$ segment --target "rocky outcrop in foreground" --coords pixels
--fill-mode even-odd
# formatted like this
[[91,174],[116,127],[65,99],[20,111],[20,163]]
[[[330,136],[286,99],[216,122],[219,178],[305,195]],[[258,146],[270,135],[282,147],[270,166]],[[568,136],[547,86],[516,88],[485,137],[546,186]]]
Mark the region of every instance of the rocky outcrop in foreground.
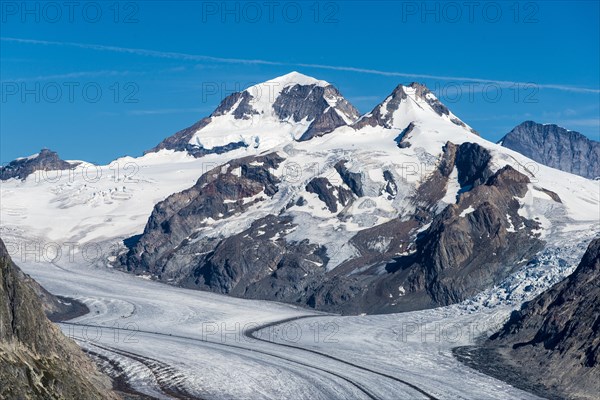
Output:
[[506,362],[521,369],[526,376],[567,398],[578,399],[597,399],[600,392],[600,239],[595,239],[590,245],[574,273],[566,279],[526,304],[518,311],[513,314],[502,330],[491,337],[488,345],[497,347]]
[[600,178],[600,142],[589,139],[580,133],[568,130],[553,124],[541,124],[530,121],[526,121],[516,127],[498,142],[503,146],[518,152],[542,164],[591,179]]
[[111,392],[111,382],[98,372],[93,364],[83,353],[76,343],[66,338],[57,326],[53,325],[44,314],[43,307],[36,293],[40,289],[32,285],[31,278],[22,273],[18,267],[12,262],[2,241],[0,242],[0,398],[13,399],[112,399],[117,397]]
[[455,348],[454,352],[458,359],[473,367],[522,389],[530,391],[550,400],[586,400],[597,399],[600,392],[600,238],[591,242],[579,265],[570,276],[522,306],[520,310],[514,312],[501,330],[479,345]]
[[25,180],[30,175],[37,171],[53,171],[73,169],[79,164],[77,163],[70,163],[60,159],[57,153],[48,149],[42,149],[38,154],[29,157],[16,159],[12,161],[7,165],[0,168],[0,180],[6,180],[14,178]]

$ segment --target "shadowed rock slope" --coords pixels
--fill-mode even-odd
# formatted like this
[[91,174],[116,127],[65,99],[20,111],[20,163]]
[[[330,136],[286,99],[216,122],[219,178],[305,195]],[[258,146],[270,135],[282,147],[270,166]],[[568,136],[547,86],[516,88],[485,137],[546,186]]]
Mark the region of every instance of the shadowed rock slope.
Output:
[[514,312],[510,319],[501,330],[490,338],[486,345],[497,349],[506,363],[518,370],[536,384],[541,384],[553,393],[558,393],[557,398],[584,399],[598,399],[600,391],[600,239],[596,239],[589,245],[588,249],[574,273],[566,279],[524,305],[520,311]]
[[111,391],[111,382],[98,372],[93,364],[83,353],[76,343],[66,338],[59,329],[48,320],[44,314],[43,307],[36,293],[39,289],[33,286],[30,278],[21,272],[19,268],[12,262],[2,241],[0,242],[0,398],[13,399],[111,399],[118,398]]

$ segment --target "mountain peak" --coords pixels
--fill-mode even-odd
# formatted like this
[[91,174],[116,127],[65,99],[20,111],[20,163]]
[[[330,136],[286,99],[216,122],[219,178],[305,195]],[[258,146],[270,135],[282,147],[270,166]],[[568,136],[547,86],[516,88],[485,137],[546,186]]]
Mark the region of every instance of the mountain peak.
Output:
[[473,129],[469,127],[451,112],[424,84],[417,82],[413,82],[408,85],[399,84],[387,98],[357,122],[354,126],[355,129],[360,129],[366,126],[374,127],[379,126],[390,129],[405,129],[411,122],[420,121],[437,120],[440,118],[453,124],[467,129],[472,133],[476,133]]
[[[418,98],[432,97],[436,96],[430,91],[426,85],[418,82],[413,82],[408,85],[400,84],[397,85],[390,96],[395,97],[401,96],[405,97],[410,94],[414,94]],[[426,95],[431,94],[431,97]]]
[[283,87],[293,86],[297,85],[306,86],[310,86],[314,85],[324,87],[331,85],[329,83],[323,80],[319,80],[313,77],[305,75],[296,71],[291,72],[286,74],[267,81],[262,84],[273,83],[279,84]]
[[224,98],[212,114],[208,117],[166,139],[150,151],[156,151],[163,149],[184,150],[197,157],[212,153],[221,153],[242,148],[254,148],[263,150],[295,140],[302,141],[326,134],[341,126],[352,124],[357,121],[360,115],[357,109],[346,100],[336,88],[327,82],[294,71],[268,81],[251,86],[242,91],[234,93]]

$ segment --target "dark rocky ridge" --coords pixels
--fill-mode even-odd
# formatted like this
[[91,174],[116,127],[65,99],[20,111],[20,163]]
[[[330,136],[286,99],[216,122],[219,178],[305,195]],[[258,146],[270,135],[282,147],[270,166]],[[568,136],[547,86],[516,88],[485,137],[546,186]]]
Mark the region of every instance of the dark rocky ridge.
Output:
[[39,285],[32,287],[32,280],[22,272],[12,261],[2,241],[0,239],[0,383],[0,398],[31,398],[100,399],[117,398],[111,390],[111,382],[98,372],[92,363],[75,343],[64,337],[59,328],[53,325],[44,314],[42,305],[38,297]]
[[551,167],[592,179],[600,177],[600,142],[591,140],[578,132],[570,131],[556,125],[536,123],[532,121],[525,121],[514,128],[499,141],[501,145],[518,152],[535,161]]
[[490,338],[486,345],[496,348],[507,364],[521,369],[522,374],[554,391],[558,391],[565,397],[575,399],[597,399],[600,392],[600,238],[591,242],[579,265],[573,274],[561,282],[524,305],[519,311],[514,312],[510,319],[501,330]]
[[409,140],[408,141],[409,135],[413,130],[415,126],[414,122],[412,122],[404,129],[403,129],[401,133],[395,138],[395,142],[396,142],[398,147],[401,148],[407,148],[411,146],[411,144]]
[[[539,227],[536,223],[518,215],[519,203],[513,198],[525,196],[527,189],[528,178],[508,166],[490,177],[486,182],[461,195],[457,204],[448,206],[443,212],[435,216],[430,227],[416,242],[417,251],[412,257],[417,265],[425,268],[425,282],[422,282],[421,271],[417,270],[416,277],[412,271],[407,278],[408,285],[419,287],[427,291],[436,304],[450,304],[464,300],[486,288],[498,283],[512,272],[521,260],[529,258],[542,248],[542,242],[531,237],[531,231]],[[512,223],[526,228],[513,232],[509,232],[510,223],[506,214],[510,215]],[[407,263],[402,259],[398,259],[394,267],[404,267]],[[474,211],[466,213],[469,208]]]
[[287,301],[297,298],[303,289],[303,283],[317,278],[323,274],[327,260],[324,248],[310,243],[306,240],[299,243],[288,243],[278,235],[287,229],[293,228],[290,217],[270,215],[254,222],[250,228],[219,242],[213,251],[197,260],[197,266],[184,286],[224,293],[247,298],[264,298],[266,292],[270,299]]
[[362,185],[362,177],[360,173],[356,172],[351,172],[346,166],[347,160],[342,160],[337,162],[334,167],[342,179],[342,180],[358,198],[364,196]]
[[211,116],[198,121],[189,127],[185,128],[166,138],[153,148],[145,152],[145,154],[153,152],[157,152],[164,149],[179,151],[189,151],[193,153],[193,149],[189,143],[195,132],[203,128],[211,122]]
[[[448,177],[455,165],[460,176],[484,176],[490,169],[486,162],[475,172],[465,166],[487,158],[487,149],[468,143],[458,146],[448,143],[436,170],[420,188],[414,200],[420,206],[409,220],[396,220],[359,232],[350,242],[360,250],[361,256],[337,267],[333,272],[336,276],[335,285],[328,281],[317,287],[312,297],[312,304],[319,309],[348,313],[368,312],[373,313],[407,311],[446,305],[462,301],[486,288],[498,283],[543,247],[543,243],[531,233],[539,225],[518,215],[519,203],[513,197],[525,195],[529,178],[507,166],[489,177],[485,182],[475,181],[475,185],[459,195],[457,204],[451,205],[435,216],[430,211],[443,195]],[[389,239],[389,245],[383,253],[369,248],[371,243],[378,238]],[[355,275],[349,272],[365,265],[372,265],[367,271]],[[378,272],[382,263],[389,274],[381,276]],[[509,228],[514,224],[523,228],[512,232]],[[471,156],[470,162],[463,164],[458,159],[465,161]],[[395,255],[403,252],[408,255],[399,257]],[[422,230],[429,223],[429,228]]]
[[[478,144],[466,143],[459,146],[447,142],[436,169],[418,189],[411,201],[417,206],[414,213],[358,232],[350,241],[359,254],[328,272],[329,255],[336,251],[311,243],[311,237],[293,243],[285,239],[286,234],[297,228],[288,210],[305,202],[302,198],[291,198],[288,205],[276,215],[268,215],[253,222],[251,228],[225,238],[203,237],[204,218],[224,219],[233,213],[244,211],[243,198],[253,196],[262,191],[269,196],[278,191],[280,182],[267,171],[284,161],[276,154],[235,160],[202,176],[193,188],[172,196],[156,206],[140,240],[121,258],[122,266],[137,273],[149,273],[157,279],[174,284],[250,298],[284,301],[347,314],[393,312],[422,309],[461,301],[500,281],[541,248],[542,243],[533,233],[539,224],[521,217],[517,212],[520,206],[515,196],[522,197],[528,189],[529,178],[509,167],[491,173],[489,152]],[[334,185],[328,178],[313,178],[304,189],[315,194],[332,213],[362,197],[362,175],[350,172],[342,158],[334,166],[341,184]],[[445,194],[450,174],[455,167],[458,171],[459,180],[463,187],[456,203],[436,214],[435,207]],[[380,191],[391,197],[397,195],[398,187],[393,174],[388,170]],[[241,176],[233,175],[231,170],[242,167]],[[341,219],[348,218],[343,210],[337,216]]]
[[363,117],[354,124],[353,127],[358,130],[366,126],[374,127],[379,126],[390,129],[392,128],[391,122],[391,115],[400,107],[401,103],[407,99],[407,94],[405,93],[403,85],[398,85],[393,91],[389,98],[386,105],[386,115],[382,114],[383,103],[382,103],[375,107],[371,113]]
[[348,205],[352,199],[352,192],[342,186],[333,186],[327,178],[320,177],[312,179],[307,185],[305,190],[308,192],[317,194],[318,198],[324,203],[330,211],[334,213],[338,211],[338,202],[343,206]]
[[[284,120],[291,118],[296,122],[306,119],[313,121],[308,128],[299,139],[299,141],[309,140],[314,137],[323,135],[332,131],[336,128],[347,124],[335,109],[347,116],[349,120],[354,121],[358,119],[360,115],[357,109],[346,100],[336,88],[330,85],[324,87],[316,85],[302,85],[296,84],[296,85],[285,88],[274,102],[273,107],[278,117]],[[334,108],[329,105],[325,98],[334,98],[338,99]]]
[[42,149],[37,156],[30,158],[23,158],[11,161],[7,166],[0,167],[0,180],[7,180],[13,178],[24,180],[30,175],[38,171],[52,171],[74,169],[79,163],[69,163],[61,159],[60,158],[57,153],[47,149]]

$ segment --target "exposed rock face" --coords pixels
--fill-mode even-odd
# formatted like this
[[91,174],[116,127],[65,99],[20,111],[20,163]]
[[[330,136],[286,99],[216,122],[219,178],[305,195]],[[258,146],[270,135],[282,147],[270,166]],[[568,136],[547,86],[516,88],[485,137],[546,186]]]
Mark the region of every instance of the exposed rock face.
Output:
[[200,146],[193,145],[189,143],[192,137],[196,132],[209,124],[211,120],[210,116],[199,121],[193,125],[178,132],[164,140],[156,146],[144,153],[156,152],[163,149],[179,151],[185,151],[197,158],[210,154],[221,154],[240,148],[249,147],[244,141],[233,142],[223,146],[216,146],[210,149],[206,149]]
[[[423,98],[437,114],[441,116],[445,116],[450,117],[451,115],[450,110],[434,96],[426,86],[422,84],[417,82],[410,83],[410,87],[414,89],[418,98]],[[466,126],[463,122],[457,119],[452,119],[452,122],[460,126]]]
[[490,338],[486,345],[498,350],[505,362],[520,371],[522,375],[536,383],[541,384],[553,392],[559,392],[561,398],[580,399],[597,399],[600,392],[600,238],[591,242],[583,258],[573,274],[533,300],[524,304],[521,310],[514,312],[510,319],[501,330]]
[[[449,304],[460,301],[504,279],[513,269],[540,249],[542,243],[533,232],[539,225],[519,215],[518,197],[524,197],[530,179],[509,167],[492,173],[490,152],[477,144],[465,143],[458,145],[447,142],[436,168],[409,198],[416,209],[388,222],[361,230],[348,240],[355,254],[332,269],[327,267],[337,251],[328,244],[316,245],[308,233],[290,240],[287,234],[301,229],[288,209],[307,204],[304,197],[283,197],[283,208],[253,221],[250,227],[238,233],[220,236],[209,235],[213,221],[224,221],[262,201],[268,202],[275,193],[291,194],[299,189],[288,187],[269,171],[277,168],[283,159],[275,153],[232,161],[203,175],[193,188],[171,196],[156,206],[140,240],[120,259],[127,269],[140,273],[148,273],[158,279],[175,284],[239,296],[297,303],[323,310],[347,313],[407,311]],[[340,220],[353,217],[345,212],[365,196],[364,174],[354,172],[347,160],[342,158],[332,162],[332,175],[313,177],[303,188],[305,192],[315,194],[328,212],[337,213]],[[455,168],[462,188],[455,203],[440,212],[435,209],[446,193],[450,175]],[[382,183],[375,195],[385,194],[390,199],[400,196],[398,183],[402,178],[384,169]],[[367,199],[357,207],[372,207],[373,200]]]
[[[525,195],[529,181],[527,177],[508,166],[498,171],[481,184],[460,195],[457,204],[450,205],[435,217],[428,211],[443,194],[444,184],[454,165],[458,167],[456,154],[470,154],[472,163],[480,159],[482,148],[475,151],[469,143],[458,146],[449,143],[437,170],[431,176],[428,183],[422,185],[417,196],[423,206],[409,220],[397,220],[360,232],[351,240],[363,256],[337,268],[338,274],[335,287],[328,282],[317,287],[311,301],[318,308],[346,313],[367,312],[394,312],[415,310],[460,302],[488,287],[498,283],[543,247],[543,242],[532,232],[540,226],[534,221],[525,219],[518,214],[519,204],[515,198]],[[344,280],[339,274],[366,264],[373,265],[367,272]],[[369,250],[370,242],[384,242],[389,241],[383,252]],[[385,258],[394,259],[385,266],[388,275],[376,274]],[[488,165],[482,165],[477,175],[483,175]],[[398,252],[407,254],[397,257]],[[430,222],[428,229],[421,231]]]
[[[507,166],[489,178],[487,182],[460,196],[457,204],[448,206],[444,211],[434,217],[431,225],[416,242],[417,251],[414,257],[416,264],[425,268],[425,282],[422,281],[421,271],[417,268],[406,281],[409,285],[426,291],[436,304],[449,304],[461,301],[492,285],[498,283],[509,274],[520,261],[534,254],[542,248],[542,242],[531,237],[531,231],[539,226],[535,223],[518,215],[519,203],[514,197],[523,197],[527,191],[528,177]],[[513,226],[525,227],[514,232],[509,228]],[[402,265],[404,260],[400,259],[398,263]]]
[[78,399],[98,399],[117,398],[110,390],[111,386],[109,379],[100,375],[92,363],[75,343],[64,337],[58,327],[54,326],[45,316],[35,288],[31,286],[31,281],[12,262],[1,239],[0,241],[0,383],[0,397],[9,399],[47,399],[51,398]]
[[381,104],[374,109],[370,114],[362,118],[352,126],[356,129],[360,129],[366,126],[374,127],[379,126],[390,129],[393,128],[392,122],[393,114],[400,106],[402,102],[407,100],[408,97],[405,92],[403,85],[398,85],[393,91],[391,95]]
[[469,188],[481,185],[483,183],[492,175],[489,165],[491,158],[490,152],[475,143],[463,143],[458,149],[455,161],[458,173],[458,181],[462,188]]
[[412,122],[404,129],[403,129],[401,133],[395,138],[395,142],[396,142],[398,147],[401,148],[406,148],[411,146],[411,144],[407,139],[409,135],[413,130],[415,126],[414,122]]
[[211,221],[221,220],[247,209],[256,203],[274,195],[277,191],[278,180],[271,172],[284,160],[274,153],[264,156],[243,158],[235,160],[223,167],[219,166],[204,174],[192,188],[173,195],[156,205],[149,219],[141,238],[130,250],[124,260],[129,270],[162,274],[173,252],[185,241],[194,239],[193,232]]
[[254,222],[250,228],[219,243],[214,251],[200,258],[187,286],[249,298],[265,298],[265,293],[269,293],[269,299],[293,302],[300,298],[307,283],[323,275],[327,259],[323,248],[305,241],[298,243],[288,243],[278,236],[287,229],[293,229],[291,218],[271,215]]
[[317,194],[320,200],[325,203],[328,209],[332,212],[337,212],[338,208],[338,203],[345,207],[352,199],[352,192],[341,186],[334,187],[327,178],[319,177],[311,180],[306,187],[307,192]]
[[231,112],[236,119],[250,119],[252,115],[256,115],[259,113],[252,108],[251,102],[254,97],[249,93],[245,91],[243,92],[237,92],[226,97],[215,110],[211,115],[211,117],[216,117]]
[[[300,84],[284,89],[273,104],[273,108],[280,119],[285,120],[291,118],[296,122],[306,119],[312,122],[307,130],[298,140],[305,141],[317,136],[321,136],[332,131],[338,127],[357,120],[360,114],[340,93],[336,88],[330,85],[325,87],[313,85],[298,85]],[[330,102],[335,102],[335,109],[331,106]]]
[[30,175],[37,171],[47,171],[66,170],[75,168],[78,164],[76,163],[69,163],[59,158],[58,154],[48,149],[42,149],[38,154],[26,158],[22,158],[11,161],[8,165],[0,168],[0,180],[6,180],[14,178],[25,180]]
[[193,151],[192,147],[188,144],[195,133],[210,123],[211,119],[212,118],[208,117],[200,120],[188,128],[183,129],[168,137],[153,148],[147,151],[146,153],[157,152],[163,149],[179,151]]
[[526,121],[516,127],[500,140],[501,145],[516,151],[542,164],[591,179],[600,178],[600,142],[591,140],[578,132],[570,131],[556,125],[548,124],[539,124],[532,121]]
[[351,172],[346,166],[347,160],[342,160],[335,164],[336,171],[338,172],[343,181],[351,190],[357,197],[362,197],[364,194],[362,186],[362,178],[360,173],[356,172]]

